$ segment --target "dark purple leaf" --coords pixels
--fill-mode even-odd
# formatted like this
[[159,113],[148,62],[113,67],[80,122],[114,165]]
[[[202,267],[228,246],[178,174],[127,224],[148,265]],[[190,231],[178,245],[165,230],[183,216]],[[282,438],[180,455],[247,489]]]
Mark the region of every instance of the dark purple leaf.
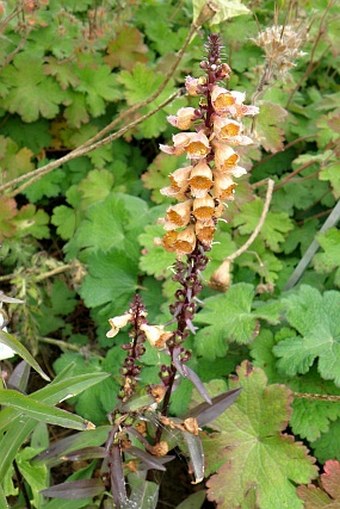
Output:
[[241,392],[241,388],[237,388],[224,393],[217,396],[212,399],[212,406],[205,403],[200,404],[190,411],[188,417],[195,417],[200,427],[204,426],[218,417],[235,401]]
[[16,366],[8,380],[7,387],[10,389],[18,390],[20,392],[25,393],[27,386],[31,369],[28,363],[23,360]]
[[204,453],[202,443],[200,437],[191,433],[182,431],[182,434],[187,444],[191,462],[191,466],[194,474],[195,479],[194,484],[201,482],[204,478]]
[[130,454],[142,460],[145,465],[147,470],[154,469],[162,471],[166,471],[166,468],[162,465],[174,459],[174,456],[170,456],[156,457],[143,450],[133,446],[126,451]]
[[79,450],[82,447],[100,446],[105,442],[112,428],[111,426],[101,426],[93,430],[88,430],[90,431],[76,433],[70,436],[55,442],[46,449],[33,458],[34,461],[39,461],[48,462],[49,465],[58,463],[63,460],[59,459],[73,451]]
[[79,449],[70,453],[63,455],[61,459],[65,460],[74,461],[78,461],[88,459],[104,458],[107,454],[107,453],[104,447],[86,447],[82,449]]
[[202,381],[200,379],[198,375],[190,368],[180,361],[179,356],[181,352],[180,348],[175,348],[173,354],[173,361],[176,368],[179,373],[184,377],[189,379],[195,386],[200,394],[207,403],[212,404],[212,401],[207,392]]
[[111,489],[114,502],[117,508],[128,507],[128,500],[125,483],[121,454],[119,446],[115,444],[113,444],[110,449],[109,460],[109,466],[111,482]]
[[62,483],[41,491],[40,493],[46,497],[63,499],[72,500],[85,498],[89,497],[93,497],[103,492],[106,489],[100,479],[86,479],[85,480],[81,480],[66,482]]

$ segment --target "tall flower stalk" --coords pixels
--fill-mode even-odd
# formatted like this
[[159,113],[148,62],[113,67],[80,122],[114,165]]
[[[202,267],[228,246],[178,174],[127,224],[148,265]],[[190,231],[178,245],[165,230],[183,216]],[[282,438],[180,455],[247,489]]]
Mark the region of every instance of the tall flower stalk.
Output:
[[[160,439],[164,428],[179,430],[195,452],[194,473],[196,482],[200,482],[204,476],[203,450],[198,434],[199,426],[207,422],[205,405],[210,406],[209,419],[214,418],[233,402],[239,391],[232,391],[212,401],[197,374],[187,364],[192,353],[182,345],[190,333],[195,333],[194,319],[198,295],[202,289],[201,274],[208,262],[207,253],[211,248],[218,221],[222,216],[227,202],[234,199],[236,185],[234,179],[245,174],[246,170],[241,166],[237,147],[251,144],[253,140],[244,134],[243,117],[255,115],[258,111],[257,107],[244,105],[245,96],[243,92],[231,91],[221,85],[228,79],[231,71],[228,65],[221,62],[221,43],[218,35],[211,34],[206,45],[207,57],[200,65],[205,74],[199,78],[188,76],[185,83],[188,95],[198,97],[198,106],[181,108],[176,115],[168,116],[168,122],[183,132],[173,135],[173,145],[160,145],[161,151],[171,155],[187,154],[188,164],[169,175],[170,185],[160,191],[165,195],[175,199],[177,203],[168,207],[165,217],[160,220],[166,230],[161,242],[165,249],[176,254],[173,280],[180,284],[170,309],[172,315],[171,330],[166,330],[163,325],[150,325],[147,320],[147,313],[139,296],[135,296],[129,311],[123,315],[109,319],[111,329],[106,335],[112,338],[124,327],[130,323],[130,342],[123,346],[127,354],[121,371],[122,381],[119,395],[120,403],[110,416],[113,427],[106,445],[106,450],[109,457],[109,474],[111,488],[117,507],[123,507],[127,499],[124,483],[123,464],[125,455],[135,455],[154,468],[162,469],[167,458],[168,444]],[[168,417],[171,396],[176,381],[179,376],[189,378],[206,402],[197,413],[182,420]],[[154,348],[165,351],[169,356],[169,362],[160,366],[160,384],[147,387],[141,397],[137,390],[146,340]],[[153,426],[153,431],[146,436],[138,427],[138,421],[142,415],[142,422],[149,421]],[[138,448],[131,448],[130,436],[136,437],[149,453],[142,456]],[[150,454],[160,457],[158,463],[150,459]],[[156,421],[150,417],[150,412],[155,414]]]
[[[218,35],[211,34],[206,44],[207,58],[199,64],[205,75],[197,79],[190,76],[186,77],[186,88],[189,95],[200,97],[199,105],[196,109],[191,107],[181,108],[176,115],[168,116],[168,121],[177,128],[186,131],[173,136],[173,145],[160,145],[161,150],[167,154],[180,155],[186,153],[189,165],[178,169],[169,176],[171,185],[161,190],[162,194],[176,199],[178,204],[170,206],[167,210],[165,218],[161,219],[166,232],[161,241],[165,249],[176,253],[178,259],[175,268],[174,280],[180,283],[181,287],[176,293],[176,302],[169,307],[177,325],[172,337],[167,343],[172,362],[170,366],[162,366],[161,377],[166,389],[162,410],[163,415],[167,414],[172,390],[178,369],[178,363],[185,363],[190,357],[190,352],[181,346],[191,330],[194,334],[195,330],[192,322],[196,309],[196,297],[202,289],[201,273],[205,268],[208,261],[206,253],[211,248],[218,220],[222,216],[226,202],[234,199],[236,185],[234,179],[246,173],[245,169],[239,165],[240,158],[235,147],[252,144],[252,140],[244,134],[243,117],[258,114],[258,107],[244,105],[245,96],[243,92],[231,91],[220,85],[220,81],[229,79],[231,70],[229,66],[221,61],[221,43]],[[184,255],[188,256],[186,262],[182,260]],[[162,432],[158,429],[158,439]],[[191,133],[186,130],[192,128]]]

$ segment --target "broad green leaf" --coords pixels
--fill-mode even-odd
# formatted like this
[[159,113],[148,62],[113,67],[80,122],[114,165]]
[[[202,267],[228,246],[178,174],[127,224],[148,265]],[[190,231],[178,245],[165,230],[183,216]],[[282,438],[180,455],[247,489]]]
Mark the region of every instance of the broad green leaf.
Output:
[[[269,248],[276,252],[281,250],[280,244],[285,241],[285,235],[293,228],[293,224],[287,213],[281,212],[273,212],[269,211],[267,215],[263,226],[258,237],[263,239]],[[259,198],[255,199],[243,205],[242,210],[233,218],[233,225],[239,227],[240,234],[251,234],[257,225],[263,209],[263,201]]]
[[134,261],[129,258],[123,250],[114,249],[105,253],[99,252],[88,258],[89,274],[85,277],[80,290],[80,294],[88,307],[94,307],[109,303],[121,309],[125,308],[131,298],[137,287],[137,278],[138,268]]
[[316,239],[322,248],[324,252],[320,252],[315,255],[313,260],[313,264],[317,272],[322,273],[329,273],[336,269],[335,280],[337,285],[340,286],[340,231],[333,227],[323,233],[319,233],[316,237]]
[[54,79],[45,75],[43,68],[43,60],[41,56],[28,51],[24,51],[16,55],[12,64],[4,68],[2,74],[2,79],[9,87],[9,91],[3,101],[3,106],[7,108],[11,113],[18,113],[25,122],[32,122],[37,120],[40,115],[48,119],[53,118],[58,114],[60,104],[64,98],[64,94]]
[[149,225],[145,227],[144,233],[139,236],[139,241],[143,248],[142,255],[140,259],[140,267],[146,274],[153,275],[157,278],[164,278],[170,275],[170,268],[175,262],[175,258],[174,254],[167,251],[160,245],[161,238],[164,234],[164,228],[160,225]]
[[58,195],[61,191],[61,185],[65,178],[65,172],[60,169],[56,169],[48,174],[40,178],[40,179],[29,186],[23,192],[28,199],[33,203],[38,202],[43,197],[54,197]]
[[33,156],[32,151],[25,146],[21,148],[18,145],[15,141],[8,137],[0,136],[0,165],[2,178],[6,182],[29,172],[34,169],[34,165],[31,160]]
[[21,343],[21,342],[12,335],[0,329],[0,342],[10,348],[29,364],[43,379],[48,381],[51,379],[43,371],[35,360],[25,347]]
[[9,509],[4,492],[0,484],[0,509]]
[[117,85],[117,80],[115,75],[111,71],[110,67],[104,64],[96,65],[92,62],[87,66],[85,61],[83,66],[76,67],[76,73],[79,80],[79,84],[77,87],[77,91],[85,93],[85,100],[90,113],[95,117],[97,117],[105,113],[106,102],[111,102],[116,101],[120,98],[121,94],[120,90]]
[[47,213],[42,209],[36,209],[35,205],[31,204],[28,204],[23,206],[15,217],[14,222],[15,222],[17,231],[16,234],[18,238],[22,238],[28,236],[32,236],[38,239],[49,238],[49,230],[47,225],[49,221],[49,217]]
[[283,149],[284,135],[284,131],[279,125],[283,123],[289,113],[284,108],[277,104],[264,101],[260,103],[260,111],[256,118],[256,131],[261,144],[267,152],[277,152]]
[[340,168],[339,163],[333,162],[323,167],[322,167],[319,175],[319,179],[323,181],[329,181],[333,189],[333,193],[336,199],[340,199]]
[[76,415],[60,409],[52,407],[46,404],[33,399],[32,397],[26,396],[14,390],[6,389],[0,389],[0,404],[2,405],[11,407],[23,414],[36,420],[68,428],[80,430],[92,428],[93,424]]
[[48,487],[49,473],[45,464],[33,464],[29,461],[39,452],[31,447],[26,447],[16,456],[16,462],[19,470],[24,479],[30,487],[32,492],[32,504],[36,507],[41,507],[43,500],[40,491]]
[[[324,463],[328,458],[336,459],[340,461],[340,417],[337,420],[331,423],[327,432],[322,434],[321,437],[311,444],[312,449],[315,456],[319,462]],[[337,402],[332,404],[338,404]]]
[[54,208],[53,213],[51,220],[52,224],[57,227],[57,232],[63,240],[69,240],[73,235],[75,231],[76,223],[76,213],[74,209],[65,205],[61,205]]
[[[238,0],[216,0],[213,4],[216,13],[210,21],[210,25],[216,25],[222,23],[227,20],[238,16],[250,13],[250,10],[242,3]],[[193,0],[193,18],[195,22],[203,7],[206,5],[206,0]]]
[[216,357],[221,357],[225,355],[228,342],[232,341],[242,344],[250,344],[256,335],[257,321],[259,317],[263,318],[273,323],[277,322],[277,310],[273,308],[267,309],[263,308],[263,314],[261,314],[261,306],[252,312],[252,305],[254,297],[254,287],[246,283],[238,283],[230,288],[227,293],[222,294],[207,298],[204,302],[204,307],[196,316],[195,322],[209,325],[200,329],[195,337],[195,345],[198,353],[204,357],[212,360]]
[[17,213],[16,203],[14,199],[3,197],[0,202],[0,241],[7,237],[11,237],[15,234],[16,228],[15,224],[13,219]]
[[290,420],[290,424],[294,433],[312,442],[318,439],[322,433],[327,433],[332,422],[340,418],[340,404],[333,401],[327,401],[327,395],[336,395],[340,397],[340,388],[337,388],[332,382],[321,379],[314,367],[305,375],[296,377],[289,382],[290,388],[297,392],[305,394],[307,393],[324,395],[325,399],[321,399],[305,398],[295,397],[293,404],[293,413]]
[[317,474],[317,468],[314,464],[314,458],[310,457],[306,448],[299,443],[295,443],[293,437],[282,433],[285,429],[290,412],[291,392],[283,385],[267,385],[267,378],[261,369],[252,367],[246,360],[237,370],[237,377],[233,377],[230,383],[230,388],[243,387],[240,395],[234,404],[213,423],[220,430],[220,434],[204,439],[208,474],[218,468],[217,473],[211,477],[207,484],[209,500],[216,501],[220,509],[235,509],[242,508],[250,488],[254,489],[256,496],[256,504],[259,509],[302,509],[303,505],[296,494],[295,484],[309,483]]
[[340,387],[340,293],[335,291],[325,292],[323,296],[315,289],[306,285],[302,285],[297,292],[282,300],[286,311],[288,323],[298,331],[300,337],[287,338],[276,345],[273,350],[276,356],[280,358],[278,365],[281,370],[289,376],[293,376],[299,373],[307,373],[315,360],[318,359],[318,371],[325,380],[332,380]]
[[146,45],[143,42],[143,35],[137,28],[124,24],[114,38],[107,44],[107,53],[109,54],[104,57],[104,61],[112,68],[121,68],[131,70],[137,62],[146,62],[147,60],[146,54],[148,49]]
[[[114,248],[122,249],[130,247],[129,242],[136,240],[135,235],[140,233],[147,220],[148,214],[148,208],[146,202],[139,198],[127,195],[111,192],[104,200],[94,204],[87,210],[86,217],[79,226],[74,237],[69,245],[75,246],[77,250],[84,249],[88,252],[95,252],[100,250],[106,252]],[[126,238],[129,232],[131,240]]]
[[103,200],[109,195],[111,190],[113,186],[114,178],[113,174],[107,170],[103,169],[101,170],[96,170],[90,171],[84,179],[79,183],[78,188],[82,195],[82,204],[86,207],[95,203]]

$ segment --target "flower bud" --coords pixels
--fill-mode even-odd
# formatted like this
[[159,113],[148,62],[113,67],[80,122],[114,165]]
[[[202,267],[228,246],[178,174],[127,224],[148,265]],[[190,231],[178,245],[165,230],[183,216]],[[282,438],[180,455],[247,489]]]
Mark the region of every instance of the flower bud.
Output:
[[229,288],[231,283],[231,273],[230,275],[231,262],[226,258],[218,268],[212,275],[210,279],[210,286],[215,289],[222,292],[226,292]]

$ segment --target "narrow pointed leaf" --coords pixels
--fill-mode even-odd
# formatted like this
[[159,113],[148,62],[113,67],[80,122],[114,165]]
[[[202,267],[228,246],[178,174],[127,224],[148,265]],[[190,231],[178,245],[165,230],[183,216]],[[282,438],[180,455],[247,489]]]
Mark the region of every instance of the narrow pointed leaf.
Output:
[[51,381],[49,377],[42,369],[29,352],[21,343],[16,337],[0,329],[0,342],[10,348],[31,366],[41,377],[47,381]]
[[180,351],[179,347],[174,350],[173,361],[175,366],[179,373],[184,377],[189,379],[195,386],[202,397],[207,403],[212,404],[211,399],[198,375],[190,368],[181,362],[179,358]]
[[107,456],[106,448],[102,447],[85,447],[64,455],[60,458],[65,461],[80,461],[84,460],[91,459],[103,458]]
[[200,404],[190,411],[189,416],[197,418],[198,426],[204,426],[206,425],[221,415],[237,398],[241,392],[241,388],[237,388],[217,396],[212,399],[212,405],[205,403]]
[[[50,384],[26,397],[32,398],[36,401],[40,401],[52,405],[54,405],[71,397],[75,396],[90,387],[98,383],[108,377],[109,373],[89,373],[85,374],[79,375],[70,378],[56,381],[56,379],[51,382]],[[0,432],[10,425],[20,414],[21,412],[14,408],[4,408],[0,414]]]
[[93,424],[79,416],[48,405],[40,402],[13,390],[7,389],[9,390],[0,390],[0,405],[9,406],[14,408],[25,415],[34,419],[44,422],[57,425],[68,428],[81,430],[94,428]]
[[59,440],[53,443],[45,450],[33,458],[33,461],[41,461],[51,466],[51,463],[56,464],[60,461],[62,457],[81,450],[80,447],[88,448],[89,447],[98,447],[105,443],[109,434],[113,427],[106,425],[108,426],[100,426],[95,429],[84,432],[75,433],[75,434]]
[[69,499],[73,500],[80,499],[88,497],[93,497],[103,492],[105,488],[102,482],[98,479],[84,479],[82,480],[72,481],[59,484],[47,489],[41,491],[40,493],[46,497],[52,498],[65,499]]
[[162,465],[174,459],[174,456],[168,456],[159,458],[152,455],[143,450],[133,446],[128,449],[128,453],[137,458],[141,459],[144,463],[147,469],[154,469],[162,471],[166,471],[166,467]]
[[[156,509],[158,503],[159,491],[159,486],[155,483],[142,479],[138,478],[134,475],[133,481],[130,482],[132,490],[130,498],[130,508],[134,507],[138,507],[138,509]],[[132,477],[130,475],[129,481]]]
[[129,503],[126,490],[123,468],[122,460],[120,450],[118,446],[114,444],[111,448],[110,460],[111,488],[115,504],[119,508],[129,508]]
[[188,447],[189,454],[190,456],[192,469],[194,474],[195,480],[194,484],[201,482],[204,478],[204,453],[202,443],[200,437],[188,432],[182,432],[184,438]]
[[14,389],[20,392],[24,392],[26,391],[30,373],[30,367],[27,362],[23,360],[16,366],[8,380],[7,387],[10,389]]
[[176,507],[176,509],[200,509],[205,499],[206,494],[204,490],[193,493]]

